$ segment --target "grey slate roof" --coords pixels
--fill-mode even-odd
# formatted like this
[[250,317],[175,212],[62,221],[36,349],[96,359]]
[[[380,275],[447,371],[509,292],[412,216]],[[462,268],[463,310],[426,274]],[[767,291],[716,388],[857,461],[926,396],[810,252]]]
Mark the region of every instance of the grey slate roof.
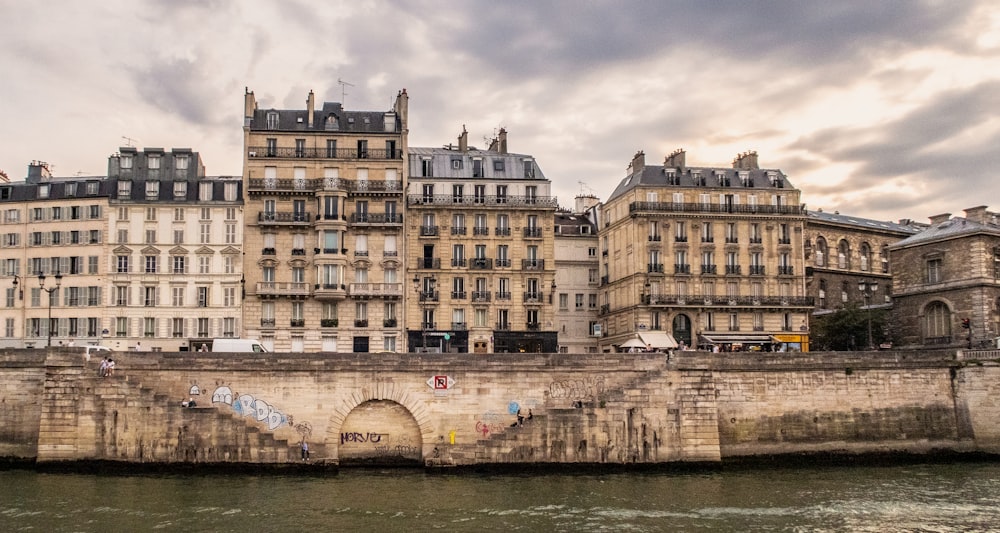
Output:
[[992,224],[983,224],[960,217],[955,217],[948,220],[932,225],[923,231],[891,245],[889,249],[896,249],[904,247],[979,233],[983,233],[1000,236],[1000,227]]
[[854,226],[864,229],[889,231],[909,234],[912,235],[918,233],[920,230],[916,228],[892,222],[869,219],[836,213],[829,213],[817,211],[809,211],[806,218],[821,222]]
[[[794,189],[784,173],[777,169],[759,169],[745,170],[722,167],[686,167],[677,170],[676,175],[680,178],[679,185],[668,185],[667,176],[665,170],[671,168],[660,165],[650,165],[646,164],[640,173],[634,172],[623,179],[618,185],[608,199],[610,201],[638,187],[686,187],[695,188],[716,187],[715,180],[716,172],[723,172],[729,179],[730,184],[728,188],[737,189]],[[699,172],[709,180],[707,186],[698,185],[695,181],[695,175]],[[740,179],[740,172],[747,172],[753,187],[743,185]],[[768,177],[769,172],[774,173],[779,179],[779,187],[772,186]]]
[[[386,132],[384,125],[384,115],[393,111],[346,111],[340,102],[325,102],[322,107],[314,110],[313,115],[313,126],[309,127],[308,110],[254,109],[251,127],[252,131],[267,131],[284,132],[307,131],[317,132],[326,131],[333,133],[380,133],[398,135],[401,128],[399,115],[395,116],[396,124],[395,131]],[[277,128],[267,128],[267,115],[275,112],[278,116],[278,123]],[[327,128],[327,121],[331,116],[336,119],[336,128]]]

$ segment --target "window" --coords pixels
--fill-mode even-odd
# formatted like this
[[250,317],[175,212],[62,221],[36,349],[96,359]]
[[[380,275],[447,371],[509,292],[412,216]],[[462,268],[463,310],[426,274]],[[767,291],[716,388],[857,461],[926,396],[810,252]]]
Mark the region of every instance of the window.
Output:
[[201,244],[206,244],[210,243],[211,239],[211,225],[208,223],[203,223],[199,225],[199,239]]
[[225,243],[230,244],[235,244],[237,241],[237,228],[236,224],[226,223],[225,226]]
[[143,319],[143,337],[154,337],[156,332],[156,319],[151,317],[147,317]]
[[144,256],[144,273],[157,273],[157,256]]
[[185,291],[184,287],[171,287],[171,305],[174,307],[183,307],[184,303],[184,295]]
[[147,286],[143,287],[142,286],[143,304],[146,307],[155,307],[157,304],[157,296],[158,288],[154,286]]
[[131,181],[123,180],[118,182],[118,199],[126,199],[130,198],[131,194]]
[[566,293],[560,293],[559,296],[559,308],[564,310],[568,308],[568,294]]
[[942,267],[942,261],[940,258],[928,259],[926,265],[926,283],[939,283],[943,280],[941,279]]
[[951,314],[948,308],[943,302],[935,301],[928,305],[925,312],[924,327],[924,331],[925,339],[950,339],[951,335]]
[[209,337],[209,318],[197,318],[197,336],[202,337]]
[[172,272],[175,274],[181,274],[186,273],[186,258],[183,256],[172,256]]
[[505,161],[501,159],[495,159],[493,160],[494,172],[504,172],[505,168]]
[[117,255],[116,258],[116,272],[121,273],[129,273],[129,255]]
[[483,160],[480,158],[473,158],[472,162],[473,164],[473,178],[479,178],[484,177],[483,164]]
[[183,181],[174,181],[173,194],[175,199],[185,199],[187,194],[187,182]]
[[266,129],[273,130],[278,129],[279,125],[279,114],[275,111],[271,111],[266,114]]
[[184,233],[183,229],[175,229],[173,232],[174,237],[173,238],[173,244],[184,244]]
[[115,302],[115,306],[129,306],[129,286],[114,286]]
[[575,308],[578,310],[582,310],[584,306],[584,294],[575,294]]
[[209,304],[209,294],[208,287],[202,286],[196,288],[197,294],[197,303],[198,307],[207,307]]
[[204,182],[199,183],[199,201],[213,201],[213,184],[210,182],[206,182],[202,181]]
[[171,321],[171,336],[175,338],[179,338],[184,337],[184,318],[172,318]]
[[145,193],[146,199],[157,199],[159,196],[159,181],[146,181]]

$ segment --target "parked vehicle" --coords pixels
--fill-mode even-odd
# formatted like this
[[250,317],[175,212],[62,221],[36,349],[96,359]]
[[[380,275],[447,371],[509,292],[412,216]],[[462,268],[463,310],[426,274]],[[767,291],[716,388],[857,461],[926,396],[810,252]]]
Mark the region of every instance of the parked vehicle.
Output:
[[96,356],[102,358],[109,356],[113,350],[110,348],[105,346],[93,345],[89,345],[84,347],[84,354],[85,360],[90,361],[92,356]]
[[257,339],[226,338],[213,339],[211,350],[213,352],[238,353],[264,353],[269,351]]

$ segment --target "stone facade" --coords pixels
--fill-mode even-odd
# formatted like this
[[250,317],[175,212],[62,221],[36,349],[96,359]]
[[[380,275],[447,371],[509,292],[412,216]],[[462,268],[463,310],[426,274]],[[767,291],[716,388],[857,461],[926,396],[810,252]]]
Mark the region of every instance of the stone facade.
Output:
[[599,271],[597,225],[599,200],[592,196],[577,197],[575,209],[571,212],[561,211],[555,214],[554,243],[556,294],[556,323],[558,328],[560,353],[597,353],[600,334],[598,326],[598,301]]
[[770,350],[779,344],[789,350],[808,350],[808,319],[814,302],[805,292],[805,271],[802,251],[805,220],[799,193],[779,170],[759,169],[756,152],[739,155],[731,168],[687,167],[683,150],[668,156],[662,166],[648,166],[641,151],[632,160],[628,174],[602,208],[600,230],[602,351],[613,351],[631,339],[665,339],[663,333],[688,346]]
[[[84,361],[81,348],[0,351],[0,389],[6,402],[0,410],[0,456],[43,462],[83,460],[168,463],[299,463],[299,444],[308,441],[315,463],[420,464],[438,466],[521,463],[648,464],[679,462],[711,462],[740,457],[809,454],[968,452],[1000,453],[1000,408],[995,399],[1000,392],[1000,352],[895,352],[792,354],[730,354],[725,357],[699,352],[680,352],[668,362],[660,354],[499,354],[482,356],[394,354],[359,358],[356,354],[290,354],[266,359],[239,354],[129,353],[113,378],[96,376],[97,361]],[[183,407],[180,400],[191,397],[198,407]]]
[[464,130],[456,147],[411,149],[407,203],[406,243],[406,269],[413,272],[406,314],[410,352],[419,349],[477,353],[508,352],[556,352],[557,336],[553,306],[555,275],[553,222],[558,200],[550,194],[551,185],[531,155],[507,153],[507,133],[502,129],[486,151],[470,147]]
[[[965,217],[952,217],[948,214],[931,217],[931,226],[920,233],[890,246],[892,262],[896,266],[893,273],[894,321],[900,328],[899,337],[904,346],[997,346],[996,338],[1000,336],[1000,222],[996,213],[988,212],[984,206],[965,210]],[[967,318],[969,328],[961,327]]]
[[304,110],[258,109],[254,94],[248,91],[245,96],[244,153],[244,183],[247,190],[244,267],[247,299],[244,303],[244,333],[278,352],[373,352],[402,350],[402,304],[404,298],[403,231],[408,95],[400,91],[392,109],[382,112],[345,110],[340,103],[325,103],[318,109],[311,91]]

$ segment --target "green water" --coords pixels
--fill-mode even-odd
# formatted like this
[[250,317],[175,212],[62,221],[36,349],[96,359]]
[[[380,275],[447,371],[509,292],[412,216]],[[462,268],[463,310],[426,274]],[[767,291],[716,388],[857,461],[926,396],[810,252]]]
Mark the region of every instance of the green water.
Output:
[[1000,463],[966,463],[941,465],[724,470],[693,473],[617,474],[595,475],[547,474],[534,475],[426,474],[421,471],[347,470],[325,477],[270,475],[155,475],[115,476],[40,473],[20,470],[0,471],[0,531],[187,531],[370,531],[380,533],[400,531],[835,531],[866,532],[921,531],[1000,531]]

